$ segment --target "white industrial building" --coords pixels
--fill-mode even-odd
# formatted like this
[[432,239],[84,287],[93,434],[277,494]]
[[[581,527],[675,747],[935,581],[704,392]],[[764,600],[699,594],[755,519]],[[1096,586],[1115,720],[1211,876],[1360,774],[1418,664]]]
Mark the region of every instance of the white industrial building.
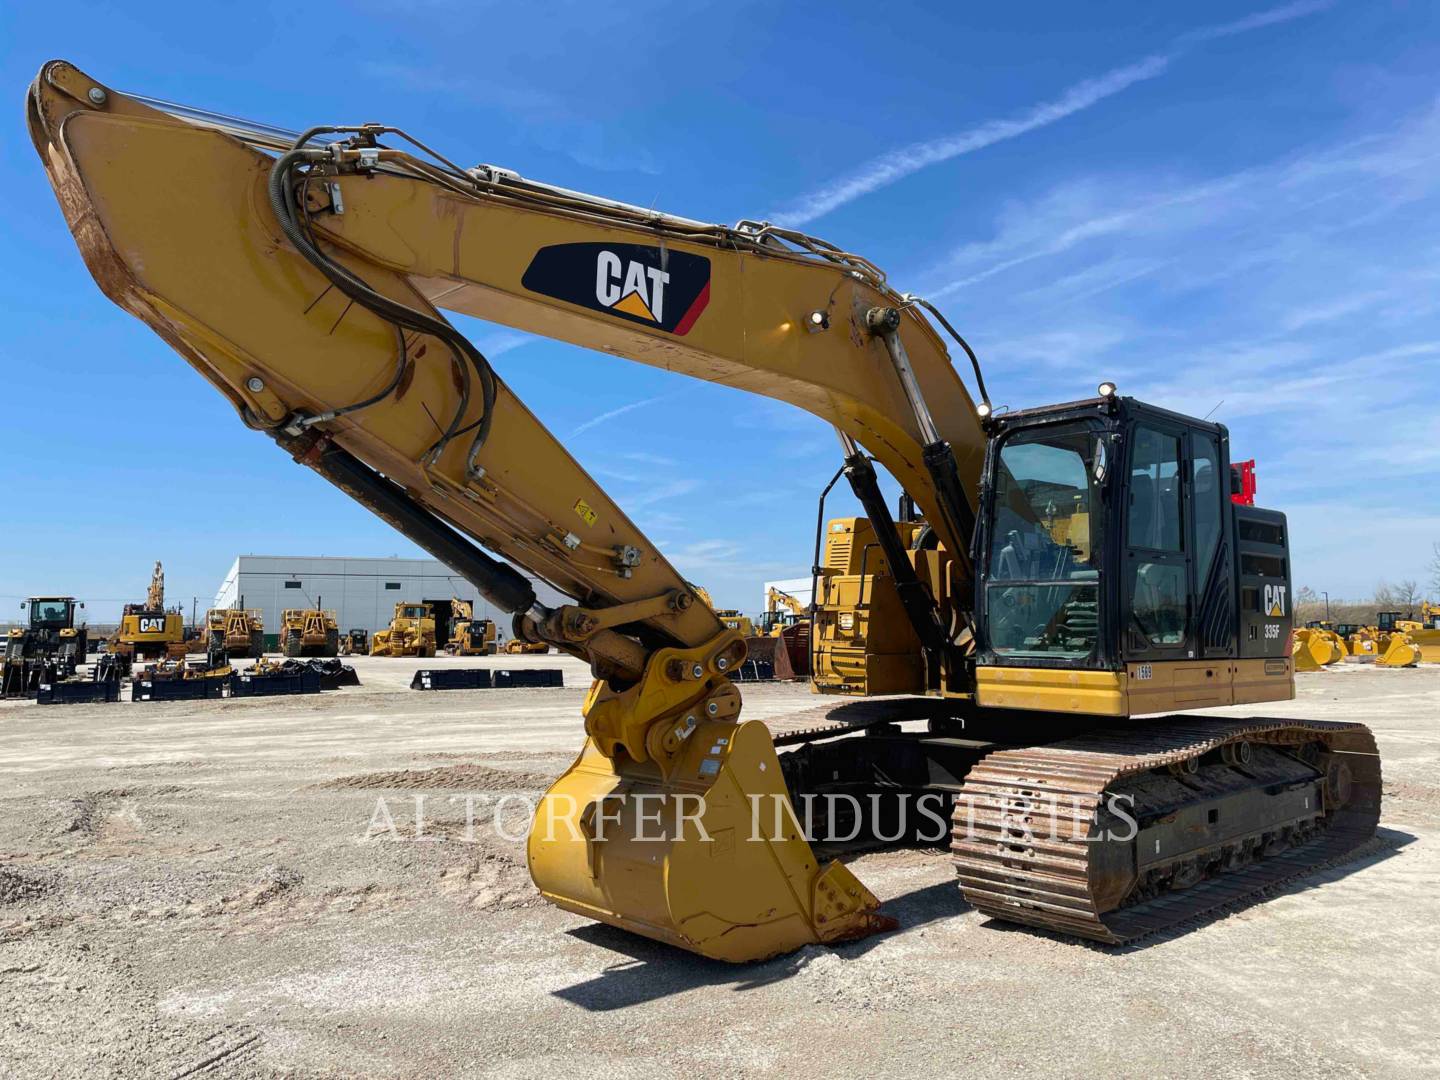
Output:
[[[237,557],[217,591],[213,606],[257,608],[262,612],[267,635],[277,634],[282,609],[320,607],[334,610],[342,633],[354,628],[372,631],[388,626],[397,602],[467,600],[473,603],[476,616],[495,619],[502,637],[510,637],[510,616],[481,599],[474,586],[438,560],[426,559],[246,555]],[[567,602],[554,588],[531,577],[538,600],[552,606]]]

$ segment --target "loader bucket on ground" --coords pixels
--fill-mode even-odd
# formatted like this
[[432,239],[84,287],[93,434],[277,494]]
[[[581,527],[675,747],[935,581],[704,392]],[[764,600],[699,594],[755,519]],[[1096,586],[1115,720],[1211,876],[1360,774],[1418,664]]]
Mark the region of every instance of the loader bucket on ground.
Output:
[[812,944],[856,939],[894,927],[894,921],[876,912],[880,902],[839,862],[820,864],[795,820],[770,733],[761,722],[701,722],[664,776],[654,761],[638,763],[622,754],[607,759],[590,739],[578,759],[547,793],[536,813],[527,850],[532,877],[544,897],[567,910],[713,958],[736,962],[760,960]]

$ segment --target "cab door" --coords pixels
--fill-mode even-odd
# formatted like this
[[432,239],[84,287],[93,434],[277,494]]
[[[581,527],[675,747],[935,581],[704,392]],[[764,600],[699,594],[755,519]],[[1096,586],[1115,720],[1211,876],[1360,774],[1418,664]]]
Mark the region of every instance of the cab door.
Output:
[[[1122,635],[1128,712],[1132,715],[1231,703],[1231,670],[1229,658],[1211,657],[1198,628],[1197,575],[1209,573],[1220,531],[1218,495],[1213,482],[1218,475],[1218,446],[1201,448],[1208,471],[1196,465],[1191,431],[1182,425],[1142,414],[1130,428],[1126,498],[1121,549],[1125,613]],[[1207,478],[1205,507],[1197,516],[1194,498],[1201,473]],[[1207,560],[1205,570],[1197,570],[1201,555]]]

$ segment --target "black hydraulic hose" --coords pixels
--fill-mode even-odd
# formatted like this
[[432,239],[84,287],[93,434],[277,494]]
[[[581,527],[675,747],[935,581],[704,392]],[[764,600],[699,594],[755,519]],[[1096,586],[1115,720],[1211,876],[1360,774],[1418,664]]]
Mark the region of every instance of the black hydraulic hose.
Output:
[[817,670],[816,659],[818,596],[818,586],[822,568],[820,564],[824,531],[824,523],[825,507],[828,496],[846,470],[846,465],[842,463],[820,494],[818,502],[814,554],[812,563],[811,599],[809,612],[811,619],[809,641],[810,674],[813,679]]
[[970,360],[977,384],[977,388],[981,398],[987,405],[991,405],[978,358],[968,343],[932,303],[922,298],[912,297],[913,301],[920,304],[930,312],[961,347]]
[[394,327],[397,338],[397,353],[396,370],[390,382],[378,392],[366,399],[305,419],[303,426],[307,427],[359,411],[378,403],[393,393],[403,380],[407,364],[407,353],[403,329],[397,325]]
[[[450,424],[428,453],[434,457],[458,434],[479,427],[467,461],[467,472],[473,471],[476,455],[488,437],[493,415],[496,387],[494,373],[485,357],[461,334],[448,324],[383,296],[347,268],[326,256],[312,241],[300,223],[289,179],[294,166],[303,161],[312,161],[323,152],[297,147],[282,155],[271,169],[268,192],[272,208],[285,235],[302,255],[327,277],[336,288],[352,300],[398,326],[434,336],[445,342],[458,358],[465,358],[481,377],[483,413],[478,421],[464,428],[459,425],[469,405],[469,371],[464,363],[460,406]],[[335,129],[315,128],[302,135],[307,140],[315,133]]]

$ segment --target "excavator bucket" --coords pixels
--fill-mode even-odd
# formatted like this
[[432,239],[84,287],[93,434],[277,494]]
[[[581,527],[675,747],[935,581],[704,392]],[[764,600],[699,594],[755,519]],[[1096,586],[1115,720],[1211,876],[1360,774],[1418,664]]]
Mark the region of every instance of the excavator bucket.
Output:
[[1408,634],[1396,632],[1391,635],[1383,654],[1376,661],[1377,665],[1388,667],[1407,667],[1416,666],[1421,658],[1421,650],[1415,644]]
[[1294,667],[1297,672],[1311,672],[1320,670],[1343,659],[1344,651],[1338,644],[1338,639],[1332,634],[1316,629],[1303,628],[1295,631],[1293,651]]
[[737,677],[743,681],[791,681],[797,678],[788,650],[782,638],[763,635],[745,638],[747,650],[746,659]]
[[880,901],[839,862],[819,863],[795,818],[769,731],[759,722],[701,722],[663,772],[655,762],[605,757],[591,738],[574,764],[552,787],[539,806],[529,840],[528,855],[532,877],[544,897],[569,911],[713,958],[735,962],[760,960],[810,945],[857,939],[895,927],[895,921],[876,912]]

